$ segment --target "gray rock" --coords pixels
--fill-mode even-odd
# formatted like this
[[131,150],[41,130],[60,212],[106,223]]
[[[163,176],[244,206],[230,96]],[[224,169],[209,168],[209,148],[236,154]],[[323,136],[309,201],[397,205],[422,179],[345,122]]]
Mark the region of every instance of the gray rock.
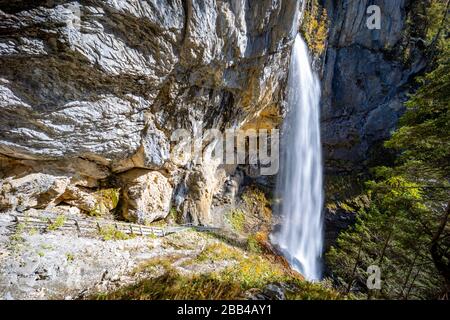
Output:
[[[105,161],[124,159],[133,155],[142,143],[146,152],[146,162],[158,164],[167,156],[167,150],[158,155],[155,151],[161,135],[141,135],[145,125],[144,111],[152,111],[159,115],[155,120],[167,132],[180,125],[190,128],[193,120],[206,122],[211,126],[225,122],[242,121],[254,111],[277,101],[285,73],[295,15],[296,1],[262,1],[255,7],[241,2],[191,1],[185,7],[182,1],[123,1],[93,1],[91,6],[76,3],[42,6],[21,5],[21,11],[16,12],[6,4],[1,15],[0,28],[9,30],[9,35],[0,47],[1,108],[0,153],[17,158],[53,159],[77,156]],[[77,11],[82,17],[74,24]],[[247,98],[248,94],[255,95],[252,100]]]
[[268,299],[273,300],[284,300],[286,299],[285,295],[285,291],[281,284],[270,284],[268,285],[267,285],[263,292],[263,293]]
[[[412,76],[424,67],[423,55],[417,49],[410,65],[404,65],[402,58],[402,43],[405,39],[405,26],[408,7],[406,0],[382,0],[374,2],[363,0],[356,3],[347,0],[339,2],[326,1],[326,7],[330,20],[329,41],[323,73],[322,126],[322,136],[326,168],[331,171],[353,170],[357,168],[363,168],[371,159],[374,148],[387,138],[396,127],[398,120],[404,109],[402,104],[406,99],[408,84]],[[369,16],[366,12],[367,7],[372,4],[380,5],[381,11],[381,30],[370,30],[366,25],[366,20]]]
[[170,155],[170,144],[167,138],[163,132],[155,128],[148,130],[145,135],[142,142],[143,148],[143,156],[144,154],[143,164],[145,168],[159,168],[163,166],[165,162],[169,159]]
[[163,176],[160,172],[141,169],[134,169],[120,175],[123,184],[122,191],[122,198],[121,213],[124,218],[130,221],[141,223],[151,222],[155,220],[165,218],[169,213],[173,189],[167,178]]
[[20,212],[30,208],[46,208],[58,204],[58,199],[64,192],[70,181],[69,178],[39,173],[33,173],[21,178],[13,179],[9,178],[0,182],[0,210],[14,209],[19,208]]
[[[58,1],[29,1],[1,2],[0,15],[0,154],[13,159],[35,161],[33,173],[42,173],[43,167],[39,162],[57,166],[58,174],[71,177],[71,185],[98,187],[106,177],[137,168],[166,171],[174,182],[186,173],[170,162],[168,141],[174,129],[183,128],[193,133],[200,128],[216,128],[239,127],[256,119],[263,109],[281,105],[292,41],[297,31],[299,0],[261,0],[256,3],[240,0],[227,1],[205,0],[154,0]],[[196,193],[183,199],[193,205],[193,214],[209,211],[204,206],[212,201],[201,201],[201,210]],[[101,170],[89,170],[85,165],[80,173],[73,169],[73,163],[80,160],[90,162]],[[14,178],[16,173],[4,171],[6,178]]]

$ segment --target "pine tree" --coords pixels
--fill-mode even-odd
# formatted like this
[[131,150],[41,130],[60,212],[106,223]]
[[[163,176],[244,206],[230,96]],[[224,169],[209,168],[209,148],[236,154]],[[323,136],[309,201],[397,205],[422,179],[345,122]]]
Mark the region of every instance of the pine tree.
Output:
[[[327,260],[331,269],[345,291],[357,290],[367,293],[369,297],[410,299],[437,298],[449,298],[450,290],[450,103],[450,50],[449,31],[447,15],[450,1],[431,1],[429,11],[435,22],[428,24],[428,53],[433,56],[432,70],[423,77],[418,79],[420,87],[410,98],[406,104],[407,109],[391,139],[385,143],[385,147],[398,151],[398,157],[394,167],[378,167],[373,170],[374,180],[367,182],[367,192],[371,200],[370,208],[360,211],[354,227],[340,235],[336,246],[327,253]],[[366,268],[372,264],[380,267],[382,271],[382,287],[380,292],[370,292],[365,288]]]

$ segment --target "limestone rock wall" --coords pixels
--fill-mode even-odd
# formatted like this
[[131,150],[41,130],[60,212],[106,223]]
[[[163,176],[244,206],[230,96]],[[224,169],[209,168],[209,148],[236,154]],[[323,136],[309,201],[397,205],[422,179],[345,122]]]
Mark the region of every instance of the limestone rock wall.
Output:
[[[175,129],[183,128],[195,133],[205,128],[242,127],[280,108],[291,45],[298,26],[300,0],[97,0],[65,1],[61,0],[15,1],[0,0],[0,209],[7,210],[54,206],[70,200],[72,204],[87,203],[73,198],[78,194],[86,196],[87,190],[116,187],[121,189],[123,215],[131,220],[144,221],[164,217],[176,202],[186,216],[198,223],[208,221],[213,188],[221,175],[216,173],[217,167],[192,169],[192,163],[182,166],[172,163],[170,136]],[[135,181],[120,179],[131,170]],[[149,199],[159,197],[160,201],[152,206]],[[18,200],[15,193],[24,195],[25,199]],[[159,177],[158,183],[152,184],[154,177]]]
[[[323,0],[322,2],[328,14],[330,28],[323,72],[322,127],[322,136],[326,166],[329,171],[350,171],[364,168],[376,154],[386,154],[378,148],[394,129],[403,110],[403,103],[406,99],[411,79],[425,67],[426,60],[421,49],[409,35],[407,23],[413,1],[403,0],[389,0],[333,1]],[[370,15],[366,11],[370,5],[378,5],[381,10],[380,30],[370,30],[365,23]],[[410,24],[419,23],[412,17]],[[408,59],[405,58],[407,49],[409,55]]]

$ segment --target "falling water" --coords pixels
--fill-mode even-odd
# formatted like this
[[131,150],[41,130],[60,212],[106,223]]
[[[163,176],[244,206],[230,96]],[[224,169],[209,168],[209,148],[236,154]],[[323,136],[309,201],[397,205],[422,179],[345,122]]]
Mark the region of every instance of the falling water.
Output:
[[288,82],[287,113],[283,129],[283,150],[281,162],[281,170],[277,184],[277,192],[281,198],[280,208],[283,221],[280,232],[273,235],[273,242],[277,244],[294,269],[303,274],[305,278],[312,281],[321,279],[321,257],[323,241],[322,222],[323,191],[322,184],[322,165],[319,116],[320,85],[318,79],[312,70],[306,44],[301,37],[297,34],[294,44],[290,65]]

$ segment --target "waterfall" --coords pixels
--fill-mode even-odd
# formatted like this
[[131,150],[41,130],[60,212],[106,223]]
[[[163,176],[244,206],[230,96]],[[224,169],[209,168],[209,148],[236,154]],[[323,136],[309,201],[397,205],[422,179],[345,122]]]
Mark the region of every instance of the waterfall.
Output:
[[307,47],[301,36],[297,35],[295,40],[291,58],[288,80],[287,115],[282,130],[282,143],[283,151],[281,155],[280,170],[277,183],[277,194],[281,197],[280,212],[283,220],[280,232],[272,235],[272,241],[278,246],[293,268],[301,273],[308,280],[312,281],[321,279],[321,259],[323,240],[322,219],[323,195],[322,158],[321,151],[319,114],[320,90],[319,80],[312,70]]

